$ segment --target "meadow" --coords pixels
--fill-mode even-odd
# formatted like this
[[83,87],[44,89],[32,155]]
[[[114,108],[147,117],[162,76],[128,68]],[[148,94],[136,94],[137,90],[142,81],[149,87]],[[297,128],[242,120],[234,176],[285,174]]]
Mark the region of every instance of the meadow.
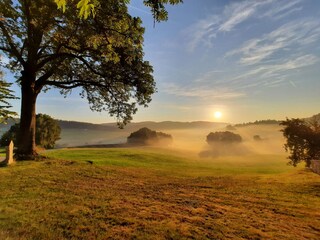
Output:
[[320,177],[301,166],[296,168],[286,165],[287,161],[285,154],[250,153],[242,156],[227,155],[216,158],[199,158],[195,152],[172,148],[161,148],[142,147],[136,148],[59,149],[45,152],[47,160],[19,162],[14,165],[0,169],[0,239],[168,239],[320,239]]

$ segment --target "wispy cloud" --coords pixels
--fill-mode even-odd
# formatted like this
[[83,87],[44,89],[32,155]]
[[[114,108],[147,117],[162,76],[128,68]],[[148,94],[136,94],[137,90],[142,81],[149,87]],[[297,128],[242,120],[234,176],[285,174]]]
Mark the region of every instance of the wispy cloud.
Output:
[[203,86],[195,84],[194,84],[187,86],[179,86],[175,84],[171,83],[168,83],[164,88],[165,92],[173,95],[185,97],[192,97],[210,100],[219,99],[225,100],[228,99],[233,99],[243,97],[246,95],[242,92],[237,92],[225,87],[217,88],[216,87],[212,88],[209,87],[204,85]]
[[[278,20],[279,19],[287,16],[293,13],[294,12],[302,10],[302,7],[298,5],[304,0],[291,0],[286,2],[284,1],[278,1],[275,5],[265,12],[261,17],[268,17],[273,18]],[[281,2],[280,4],[278,3]]]
[[298,6],[303,0],[247,0],[243,1],[233,2],[225,7],[221,14],[216,14],[210,15],[200,20],[184,31],[184,33],[187,37],[188,41],[187,47],[190,52],[194,51],[198,46],[203,45],[207,47],[212,47],[214,39],[220,34],[224,32],[229,32],[233,30],[242,23],[251,18],[261,19],[262,18],[278,19],[286,17],[294,12],[302,10],[302,6]]
[[[282,51],[296,50],[300,48],[303,48],[306,44],[310,44],[320,39],[320,22],[317,20],[310,20],[305,20],[293,21],[282,26],[268,34],[266,34],[260,38],[252,39],[244,43],[242,47],[238,49],[228,52],[225,56],[240,55],[240,63],[245,65],[249,65],[256,64],[268,59]],[[290,54],[286,54],[286,56],[290,56]]]
[[200,45],[204,45],[206,47],[212,47],[212,43],[214,38],[216,37],[216,33],[218,29],[218,25],[221,19],[217,16],[213,15],[208,17],[197,22],[185,30],[184,33],[187,37],[188,45],[187,43],[188,49],[190,52],[194,51],[196,47]]
[[222,22],[218,29],[219,31],[226,32],[231,31],[234,27],[243,22],[256,13],[260,7],[267,5],[275,1],[273,0],[268,0],[260,1],[249,0],[245,1],[232,3],[225,8],[222,19]]
[[297,86],[291,81],[291,77],[301,69],[315,64],[320,61],[319,57],[311,54],[307,54],[275,64],[268,64],[256,68],[254,67],[248,70],[243,71],[243,73],[239,75],[239,71],[234,71],[231,75],[222,77],[218,74],[221,72],[214,71],[210,71],[201,75],[189,85],[185,86],[169,83],[162,86],[164,92],[177,96],[199,98],[203,100],[230,100],[245,97],[252,94],[252,89],[257,89],[275,87],[287,84],[293,87]]
[[231,85],[238,89],[245,89],[260,86],[269,86],[277,84],[277,85],[286,83],[290,81],[290,77],[295,73],[301,69],[305,67],[311,66],[319,62],[319,57],[311,54],[306,54],[308,55],[303,55],[295,58],[274,64],[266,64],[256,68],[255,67],[250,70],[248,70],[244,73],[233,78],[230,78],[229,81],[226,81],[225,84]]

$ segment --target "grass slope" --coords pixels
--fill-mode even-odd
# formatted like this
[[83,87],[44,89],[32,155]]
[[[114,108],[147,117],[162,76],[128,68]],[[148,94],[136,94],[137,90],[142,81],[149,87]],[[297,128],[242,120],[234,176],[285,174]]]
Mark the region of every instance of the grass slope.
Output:
[[317,239],[320,235],[320,177],[302,168],[294,168],[287,166],[285,156],[277,155],[253,155],[245,157],[225,157],[205,160],[172,151],[147,148],[133,149],[70,149],[50,151],[46,153],[52,159],[41,162],[20,162],[13,166],[0,169],[0,239]]

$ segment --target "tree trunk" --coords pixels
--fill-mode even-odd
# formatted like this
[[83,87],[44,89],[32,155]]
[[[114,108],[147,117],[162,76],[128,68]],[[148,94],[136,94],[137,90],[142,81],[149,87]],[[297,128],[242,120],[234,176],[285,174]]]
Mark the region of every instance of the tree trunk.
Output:
[[21,108],[20,123],[20,127],[18,135],[18,148],[15,156],[17,160],[34,160],[37,156],[35,140],[36,122],[36,101],[38,93],[35,89],[35,83],[29,80],[30,81],[22,81],[21,84]]

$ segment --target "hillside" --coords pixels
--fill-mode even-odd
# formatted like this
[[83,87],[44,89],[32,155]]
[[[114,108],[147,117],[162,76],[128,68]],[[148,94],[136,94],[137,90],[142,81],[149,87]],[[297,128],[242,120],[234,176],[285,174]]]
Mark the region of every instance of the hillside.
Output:
[[284,155],[255,155],[243,157],[235,156],[206,160],[191,157],[189,154],[174,152],[170,150],[143,148],[132,148],[128,149],[67,149],[48,151],[47,156],[51,158],[44,161],[19,162],[14,166],[0,169],[0,239],[22,240],[35,239],[166,239],[318,239],[320,224],[318,207],[320,203],[319,192],[320,180],[319,176],[301,167],[296,168],[286,165],[287,160]]

